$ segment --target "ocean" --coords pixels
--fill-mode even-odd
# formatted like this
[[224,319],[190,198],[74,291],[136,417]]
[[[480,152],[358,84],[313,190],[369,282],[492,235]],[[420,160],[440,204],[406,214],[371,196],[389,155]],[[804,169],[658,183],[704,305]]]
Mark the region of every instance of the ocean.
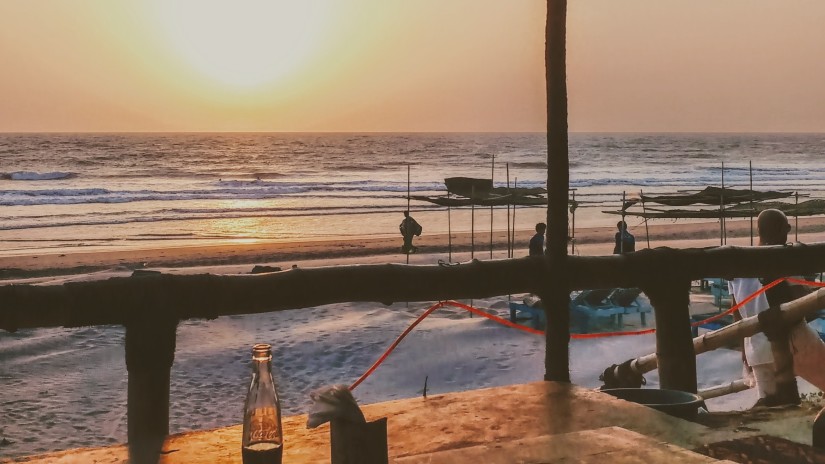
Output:
[[[544,187],[546,182],[546,139],[542,133],[344,133],[302,133],[58,134],[0,134],[0,256],[128,248],[147,248],[257,240],[274,241],[396,235],[402,211],[407,208],[408,176],[411,195],[437,195],[446,193],[443,178],[456,176],[493,178],[497,186],[516,185],[523,187]],[[747,188],[752,179],[755,188],[796,190],[816,198],[825,192],[825,134],[572,134],[570,138],[570,185],[580,203],[576,220],[577,227],[610,226],[616,218],[601,211],[618,209],[623,195],[699,190],[707,185],[722,186],[723,166],[725,186]],[[408,205],[427,233],[447,233],[448,225],[444,208],[413,200]],[[489,215],[472,222],[466,209],[452,211],[450,229],[456,233],[477,227],[489,229]],[[529,230],[546,216],[543,208],[519,208],[515,227]],[[494,229],[508,228],[504,209],[494,211]]]

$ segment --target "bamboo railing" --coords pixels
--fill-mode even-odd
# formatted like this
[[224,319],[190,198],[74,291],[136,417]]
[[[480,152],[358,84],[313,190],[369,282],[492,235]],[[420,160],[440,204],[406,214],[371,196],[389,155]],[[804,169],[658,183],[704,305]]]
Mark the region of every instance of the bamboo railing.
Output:
[[[49,286],[9,285],[0,287],[0,329],[10,331],[27,328],[60,327],[118,324],[126,326],[126,361],[128,373],[128,438],[135,462],[153,462],[151,456],[168,433],[170,371],[174,357],[176,328],[180,320],[303,308],[339,302],[368,301],[381,303],[479,298],[523,292],[540,292],[554,273],[547,270],[557,268],[547,257],[471,262],[452,266],[367,265],[301,269],[254,275],[171,275],[143,271],[129,277]],[[691,281],[710,276],[749,277],[808,274],[825,270],[825,243],[821,244],[749,248],[723,247],[707,249],[651,249],[623,255],[585,257],[569,256],[558,273],[565,274],[565,293],[577,289],[613,287],[640,287],[648,295],[655,310],[657,333],[657,357],[661,387],[695,392],[697,387],[694,347],[689,325],[688,296]],[[568,358],[554,358],[548,349],[547,362],[557,372],[569,372]],[[552,336],[569,340],[569,326],[556,327]],[[147,451],[150,457],[141,459],[140,450]],[[555,308],[547,308],[548,316]]]

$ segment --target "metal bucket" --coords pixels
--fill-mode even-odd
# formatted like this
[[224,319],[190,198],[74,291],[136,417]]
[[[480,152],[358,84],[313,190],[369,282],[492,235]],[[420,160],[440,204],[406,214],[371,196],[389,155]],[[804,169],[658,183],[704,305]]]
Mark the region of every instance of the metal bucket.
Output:
[[604,389],[603,392],[624,400],[644,405],[668,414],[672,416],[688,420],[694,420],[698,413],[698,408],[705,405],[702,397],[696,394],[677,390],[657,389],[625,388],[614,388],[612,389]]

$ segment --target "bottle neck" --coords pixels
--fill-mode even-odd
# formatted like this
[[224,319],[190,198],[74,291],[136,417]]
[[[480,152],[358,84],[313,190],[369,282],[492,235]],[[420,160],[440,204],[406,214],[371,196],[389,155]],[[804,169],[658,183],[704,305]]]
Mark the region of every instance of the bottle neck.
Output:
[[253,371],[257,373],[261,373],[265,372],[267,373],[271,372],[271,361],[267,360],[253,360],[252,367]]

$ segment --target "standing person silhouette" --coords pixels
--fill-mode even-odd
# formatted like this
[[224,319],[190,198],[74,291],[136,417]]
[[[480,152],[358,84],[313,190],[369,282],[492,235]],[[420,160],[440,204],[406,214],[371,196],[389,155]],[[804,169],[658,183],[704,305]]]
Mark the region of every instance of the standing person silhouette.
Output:
[[[759,399],[754,406],[771,406],[800,403],[794,375],[798,375],[820,389],[825,389],[825,347],[817,332],[803,320],[790,326],[783,324],[779,315],[779,305],[799,297],[806,292],[803,288],[784,281],[759,295],[733,314],[736,320],[759,314],[760,325],[766,326],[765,332],[743,339],[746,368],[752,372]],[[784,213],[776,209],[766,209],[759,214],[757,222],[759,239],[759,246],[785,245],[791,227]],[[775,279],[771,277],[762,280],[754,278],[736,278],[728,282],[730,292],[733,298],[732,304],[745,299]],[[775,355],[771,342],[787,346],[792,357],[792,371],[780,376],[777,370]],[[780,377],[784,379],[790,375],[790,379],[780,382]]]
[[544,253],[544,244],[546,227],[546,223],[537,223],[535,227],[536,233],[531,239],[529,243],[529,256],[542,256]]
[[635,237],[627,231],[627,225],[625,221],[619,221],[617,224],[618,231],[615,235],[615,242],[613,254],[622,254],[636,251],[635,250]]
[[406,254],[415,253],[418,248],[412,245],[413,237],[418,236],[422,233],[422,227],[413,217],[409,215],[409,211],[406,210],[403,212],[404,218],[398,227],[403,238],[402,252]]

